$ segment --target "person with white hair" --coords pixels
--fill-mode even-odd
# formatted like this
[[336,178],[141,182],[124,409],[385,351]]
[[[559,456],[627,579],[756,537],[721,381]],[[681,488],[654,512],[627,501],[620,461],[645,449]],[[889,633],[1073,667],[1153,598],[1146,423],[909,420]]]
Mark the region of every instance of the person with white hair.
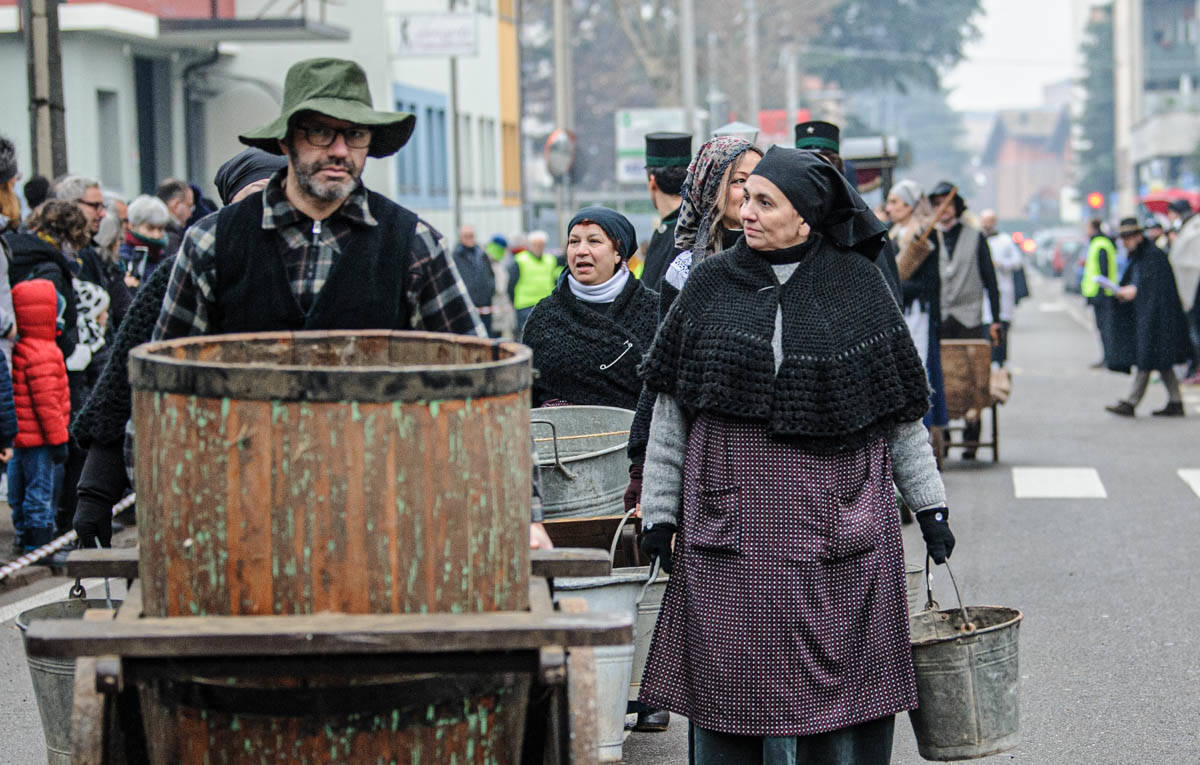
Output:
[[516,313],[517,332],[520,333],[534,307],[542,300],[554,292],[558,277],[564,269],[555,255],[544,252],[548,237],[545,231],[536,230],[527,235],[528,248],[518,252],[515,257],[518,275],[515,285],[510,285],[510,292]]
[[165,203],[156,197],[148,195],[139,195],[128,207],[130,228],[120,249],[120,258],[126,274],[126,284],[134,288],[151,275],[167,253],[167,240],[166,229],[171,219],[171,215]]

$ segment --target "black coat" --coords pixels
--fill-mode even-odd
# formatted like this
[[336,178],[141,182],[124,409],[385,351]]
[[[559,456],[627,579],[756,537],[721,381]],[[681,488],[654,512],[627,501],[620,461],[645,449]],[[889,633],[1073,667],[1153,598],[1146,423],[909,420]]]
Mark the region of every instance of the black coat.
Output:
[[533,365],[537,373],[533,388],[533,403],[535,407],[554,399],[577,405],[610,406],[634,410],[642,387],[636,369],[653,341],[657,324],[658,295],[632,276],[623,290],[611,304],[592,306],[574,297],[564,274],[553,293],[535,307],[524,327],[522,341],[533,349]]
[[486,308],[492,305],[495,289],[495,278],[490,259],[479,246],[466,247],[460,243],[453,250],[453,260],[470,298],[473,304],[478,308]]
[[1166,370],[1177,364],[1186,362],[1191,357],[1191,346],[1186,318],[1182,308],[1173,271],[1165,253],[1148,240],[1144,240],[1130,255],[1130,263],[1119,284],[1137,286],[1137,296],[1130,302],[1116,301],[1106,313],[1105,343],[1106,365],[1110,370],[1128,373],[1131,367],[1137,367],[1139,371]]
[[59,250],[34,234],[22,231],[7,233],[5,237],[12,254],[12,260],[9,269],[10,286],[23,281],[40,278],[50,280],[65,303],[63,314],[63,328],[56,341],[65,358],[71,355],[77,342],[77,316],[76,297],[74,292],[72,262]]
[[646,249],[641,279],[648,288],[655,291],[660,290],[660,284],[666,271],[677,253],[675,246],[675,231],[680,209],[676,209],[673,213],[665,217],[653,233]]

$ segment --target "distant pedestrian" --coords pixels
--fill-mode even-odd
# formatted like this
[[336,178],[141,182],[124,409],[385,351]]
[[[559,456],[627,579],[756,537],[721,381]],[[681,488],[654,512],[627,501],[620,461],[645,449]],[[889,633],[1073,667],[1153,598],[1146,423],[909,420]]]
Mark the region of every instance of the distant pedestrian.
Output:
[[59,180],[54,187],[54,199],[75,202],[87,220],[88,240],[83,246],[65,251],[74,263],[72,270],[73,274],[83,280],[105,286],[102,260],[97,251],[93,240],[99,231],[100,224],[107,214],[107,205],[99,183],[96,179],[77,175],[69,175]]
[[1080,285],[1080,293],[1092,307],[1101,343],[1101,359],[1092,365],[1093,368],[1104,368],[1108,341],[1107,329],[1115,300],[1113,288],[1101,284],[1096,277],[1101,277],[1112,284],[1116,284],[1120,277],[1118,270],[1117,248],[1113,241],[1104,233],[1102,221],[1098,218],[1092,218],[1088,224],[1089,243],[1085,259],[1084,270]]
[[659,284],[676,253],[676,227],[682,202],[681,191],[692,157],[692,135],[687,133],[657,132],[645,136],[647,186],[659,220],[652,234],[643,259],[644,264],[639,278],[653,291],[659,291]]
[[[1002,366],[1006,363],[1008,354],[1008,337],[1015,311],[1017,301],[1015,275],[1023,267],[1023,259],[1020,251],[1010,234],[998,230],[998,216],[994,210],[987,209],[981,212],[979,220],[982,233],[986,236],[995,272],[1000,306],[999,322],[1001,326],[998,344],[993,346],[992,361]],[[991,312],[991,301],[984,301],[982,319],[985,325],[992,325],[997,319]]]
[[1115,294],[1118,303],[1112,312],[1110,352],[1107,363],[1109,369],[1128,373],[1133,366],[1138,370],[1127,398],[1105,408],[1112,413],[1130,418],[1146,392],[1151,373],[1157,370],[1168,393],[1168,401],[1165,408],[1151,412],[1156,416],[1183,417],[1184,413],[1181,391],[1173,367],[1189,360],[1192,352],[1186,319],[1180,300],[1173,271],[1165,253],[1152,243],[1135,217],[1121,220],[1119,234],[1130,255],[1130,262]]
[[49,279],[65,302],[64,324],[56,342],[66,358],[73,351],[76,340],[76,301],[73,288],[73,275],[74,261],[67,255],[87,245],[90,240],[88,221],[75,203],[52,198],[43,203],[27,218],[25,230],[7,233],[5,237],[12,256],[9,272],[10,283],[14,288],[20,282],[36,278]]
[[14,350],[13,367],[13,395],[19,426],[14,442],[15,450],[7,471],[9,504],[12,510],[15,529],[26,552],[51,542],[55,531],[54,489],[55,466],[64,462],[68,454],[68,425],[70,413],[70,395],[63,355],[55,343],[61,298],[53,283],[44,279],[32,279],[13,286],[13,297],[19,336]]
[[41,175],[35,175],[26,182],[22,188],[22,192],[25,198],[27,207],[32,211],[49,197],[51,184],[48,178]]
[[482,248],[477,245],[474,226],[462,225],[458,234],[458,242],[452,254],[454,263],[465,286],[469,297],[479,313],[484,326],[490,336],[494,336],[492,325],[492,303],[496,288],[495,277],[490,260]]
[[[491,265],[495,282],[495,290],[492,300],[492,317],[491,330],[495,337],[515,338],[519,336],[516,312],[513,304],[514,293],[519,276],[519,269],[514,255],[508,251],[507,239],[501,234],[494,234],[483,247]],[[546,237],[544,232],[536,231],[529,235],[530,239],[538,238],[544,248]]]
[[559,276],[563,269],[555,255],[545,251],[546,239],[530,237],[528,250],[524,250],[515,256],[518,278],[512,289],[514,307],[516,311],[517,332],[520,333],[535,306],[554,291]]
[[168,254],[174,254],[179,247],[195,206],[195,195],[191,187],[185,182],[179,179],[169,178],[162,182],[156,191],[156,195],[166,206],[170,215],[165,231],[167,240],[165,249]]
[[131,202],[128,208],[130,230],[124,239],[119,252],[127,286],[134,289],[152,274],[167,255],[168,242],[167,229],[172,220],[168,207],[156,196],[140,195]]
[[[956,192],[953,201],[942,213],[937,223],[934,237],[940,281],[941,339],[989,339],[993,348],[1001,344],[1003,329],[997,317],[1001,316],[998,285],[988,242],[981,231],[962,220],[967,206],[961,195]],[[977,410],[968,410],[962,439],[967,443],[978,443],[981,433],[981,413]],[[935,212],[955,187],[944,180],[929,193],[929,201]],[[983,324],[983,304],[986,299],[993,322],[988,325]],[[975,446],[965,446],[963,452],[963,459],[975,459]]]
[[1195,214],[1187,200],[1175,200],[1170,203],[1169,214],[1178,233],[1172,247],[1169,258],[1177,280],[1181,301],[1188,319],[1190,338],[1193,348],[1193,355],[1188,367],[1186,383],[1200,384],[1200,299],[1200,255],[1200,215]]

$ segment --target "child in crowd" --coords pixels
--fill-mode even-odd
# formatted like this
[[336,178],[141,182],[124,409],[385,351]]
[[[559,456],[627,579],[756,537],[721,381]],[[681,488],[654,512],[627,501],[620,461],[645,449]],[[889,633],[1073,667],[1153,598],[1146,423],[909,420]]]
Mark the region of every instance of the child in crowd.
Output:
[[12,389],[18,424],[14,453],[8,464],[8,495],[14,526],[24,550],[28,552],[52,541],[54,529],[54,466],[66,460],[70,406],[70,396],[64,359],[55,341],[58,331],[59,297],[53,283],[44,279],[30,279],[11,288],[18,335],[13,351]]

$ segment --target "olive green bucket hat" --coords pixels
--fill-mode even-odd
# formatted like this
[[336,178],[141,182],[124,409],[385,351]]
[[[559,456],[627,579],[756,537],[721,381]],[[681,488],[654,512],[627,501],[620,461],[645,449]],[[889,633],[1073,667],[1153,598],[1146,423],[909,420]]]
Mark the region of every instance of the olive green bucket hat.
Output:
[[291,119],[299,112],[309,111],[371,128],[373,132],[367,155],[374,157],[383,157],[395,153],[407,142],[414,129],[416,118],[412,113],[374,111],[365,72],[360,66],[349,60],[330,58],[313,58],[296,63],[288,71],[285,81],[282,112],[278,118],[266,126],[239,136],[241,143],[278,155],[283,153],[278,143],[286,137]]

